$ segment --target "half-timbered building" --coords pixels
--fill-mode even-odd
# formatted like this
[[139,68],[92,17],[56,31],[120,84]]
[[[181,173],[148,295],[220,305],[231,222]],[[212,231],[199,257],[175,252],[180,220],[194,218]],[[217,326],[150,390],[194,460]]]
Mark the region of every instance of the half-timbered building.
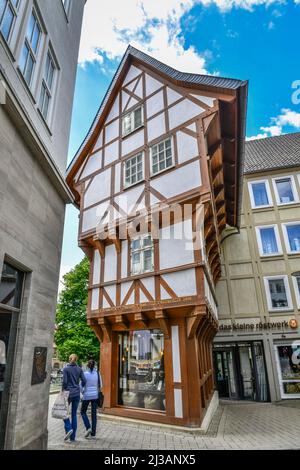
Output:
[[87,318],[101,343],[101,368],[104,384],[104,413],[192,427],[200,426],[214,396],[211,344],[217,330],[218,321],[215,286],[220,276],[220,236],[226,225],[237,227],[239,223],[240,197],[247,90],[247,82],[210,76],[182,73],[129,46],[103,101],[87,136],[68,169],[67,179],[80,209],[79,244],[91,261]]

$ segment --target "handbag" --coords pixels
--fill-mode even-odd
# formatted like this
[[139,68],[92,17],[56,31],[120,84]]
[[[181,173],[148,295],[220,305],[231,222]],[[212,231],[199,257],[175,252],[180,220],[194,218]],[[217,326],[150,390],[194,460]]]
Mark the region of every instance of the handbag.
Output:
[[100,389],[100,376],[98,371],[98,393],[97,406],[100,408],[102,408],[104,400],[104,396],[101,390]]
[[52,408],[52,417],[58,419],[64,419],[62,420],[69,418],[70,415],[69,410],[69,402],[68,404],[69,391],[61,391],[58,395],[56,399]]

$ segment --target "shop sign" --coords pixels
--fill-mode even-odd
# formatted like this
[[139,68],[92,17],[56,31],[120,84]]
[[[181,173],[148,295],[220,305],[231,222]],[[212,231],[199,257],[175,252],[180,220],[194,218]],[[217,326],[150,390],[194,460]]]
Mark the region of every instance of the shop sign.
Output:
[[246,322],[242,323],[238,323],[234,322],[230,324],[219,324],[219,331],[223,332],[224,331],[257,331],[266,330],[283,329],[290,328],[294,329],[298,327],[298,323],[296,319],[292,319],[288,321],[287,320],[276,322],[270,322],[248,323]]

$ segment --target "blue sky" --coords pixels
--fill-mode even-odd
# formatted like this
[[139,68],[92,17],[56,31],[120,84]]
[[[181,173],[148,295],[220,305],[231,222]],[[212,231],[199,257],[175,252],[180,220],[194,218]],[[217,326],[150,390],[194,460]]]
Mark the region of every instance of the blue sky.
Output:
[[[136,47],[182,71],[204,73],[249,80],[249,94],[247,124],[247,138],[263,137],[300,130],[300,104],[292,101],[293,83],[300,78],[300,48],[299,44],[300,0],[128,0],[124,3],[117,0],[88,0],[84,18],[78,68],[69,151],[69,161],[71,160],[86,134],[121,58],[129,42]],[[78,211],[70,205],[67,210],[61,272],[65,273],[84,257],[77,245]]]

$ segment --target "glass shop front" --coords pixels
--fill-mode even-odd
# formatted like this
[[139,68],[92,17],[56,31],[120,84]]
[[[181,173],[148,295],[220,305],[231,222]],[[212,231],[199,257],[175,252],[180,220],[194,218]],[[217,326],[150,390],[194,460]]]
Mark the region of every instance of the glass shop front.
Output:
[[281,394],[281,398],[300,398],[300,341],[296,341],[291,344],[284,344],[276,345],[275,349],[278,371]]
[[119,377],[118,404],[121,406],[165,412],[165,377],[164,354],[164,336],[162,331],[158,329],[149,330],[129,331],[120,333],[118,337],[119,359]]

